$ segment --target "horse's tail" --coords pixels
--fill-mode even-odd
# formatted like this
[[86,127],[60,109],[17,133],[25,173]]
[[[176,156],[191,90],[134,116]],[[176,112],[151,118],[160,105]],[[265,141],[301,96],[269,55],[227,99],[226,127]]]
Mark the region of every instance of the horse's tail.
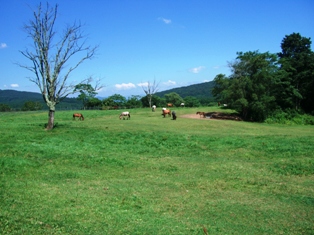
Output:
[[81,113],[81,119],[84,120],[84,117]]

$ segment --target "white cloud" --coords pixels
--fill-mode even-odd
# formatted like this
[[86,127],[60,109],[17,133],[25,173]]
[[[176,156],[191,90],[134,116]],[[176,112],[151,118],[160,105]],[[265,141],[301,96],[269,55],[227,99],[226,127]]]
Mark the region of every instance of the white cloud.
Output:
[[206,68],[204,66],[200,66],[198,67],[197,67],[189,69],[190,72],[194,73],[198,73],[202,70]]
[[168,86],[175,85],[176,85],[176,82],[175,81],[167,80],[169,81],[162,83]]
[[7,48],[7,44],[5,43],[1,43],[0,45],[0,49],[2,49]]
[[138,83],[137,86],[142,87],[147,87],[148,86],[148,82],[143,82],[145,83]]
[[132,83],[123,83],[121,84],[116,84],[115,87],[119,90],[126,90],[134,88],[136,88],[136,86]]
[[219,69],[221,67],[219,66],[214,66],[213,69]]
[[170,19],[162,18],[164,17],[159,17],[158,20],[160,20],[164,22],[166,24],[171,24],[171,20]]
[[10,87],[15,88],[19,87],[19,85],[17,84],[11,84]]

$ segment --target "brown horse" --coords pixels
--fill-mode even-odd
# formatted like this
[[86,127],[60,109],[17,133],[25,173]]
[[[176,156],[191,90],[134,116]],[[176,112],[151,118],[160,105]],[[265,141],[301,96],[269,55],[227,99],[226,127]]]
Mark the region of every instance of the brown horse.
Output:
[[198,112],[195,114],[199,114],[201,118],[202,115],[204,118],[206,117],[206,113],[204,112]]
[[171,116],[171,110],[162,110],[162,115],[165,117],[168,113],[168,116],[172,117]]
[[74,113],[73,115],[73,119],[74,121],[76,117],[80,119],[78,120],[82,120],[83,121],[84,120],[84,116],[80,113]]
[[167,107],[173,107],[173,104],[171,103],[167,103]]

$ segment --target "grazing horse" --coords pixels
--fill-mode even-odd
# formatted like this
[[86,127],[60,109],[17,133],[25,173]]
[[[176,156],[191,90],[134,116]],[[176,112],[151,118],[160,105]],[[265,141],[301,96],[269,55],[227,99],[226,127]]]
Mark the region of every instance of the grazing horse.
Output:
[[168,116],[171,116],[171,111],[169,110],[162,110],[162,115],[165,117],[168,113]]
[[73,115],[73,119],[74,121],[76,117],[80,119],[78,120],[82,120],[83,121],[84,120],[84,116],[80,113],[74,113]]
[[171,103],[167,103],[167,107],[173,107],[173,104]]
[[156,105],[153,105],[152,108],[152,112],[155,112],[156,108]]
[[123,121],[125,118],[125,116],[127,120],[130,119],[130,113],[128,112],[122,112],[119,117],[120,121],[123,117]]
[[172,111],[172,116],[173,120],[176,120],[177,116],[176,117],[176,112],[174,111]]
[[183,107],[186,105],[183,103],[181,103],[180,106]]
[[195,114],[199,114],[201,118],[202,115],[204,118],[206,117],[206,113],[204,112],[198,112]]

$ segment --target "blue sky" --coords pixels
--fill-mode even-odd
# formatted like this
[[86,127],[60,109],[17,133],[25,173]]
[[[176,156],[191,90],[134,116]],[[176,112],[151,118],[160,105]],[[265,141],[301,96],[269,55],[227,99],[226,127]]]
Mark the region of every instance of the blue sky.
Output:
[[[132,95],[145,96],[140,84],[154,81],[159,82],[159,91],[210,81],[219,73],[229,75],[228,61],[234,61],[237,52],[255,51],[276,53],[281,51],[280,44],[285,36],[295,32],[314,40],[314,1],[308,0],[153,0],[49,0],[50,5],[59,5],[56,29],[60,34],[67,24],[79,21],[84,24],[84,30],[89,45],[100,45],[95,58],[86,61],[71,74],[69,81],[74,83],[90,76],[101,80],[105,86],[98,94],[103,97],[118,94],[128,97]],[[23,29],[23,25],[33,18],[32,11],[40,1],[28,0],[1,0],[0,9],[0,89],[15,89],[13,90],[39,92],[38,87],[27,78],[34,76],[27,70],[19,67],[15,63],[32,65],[20,52],[31,47],[31,43]]]

